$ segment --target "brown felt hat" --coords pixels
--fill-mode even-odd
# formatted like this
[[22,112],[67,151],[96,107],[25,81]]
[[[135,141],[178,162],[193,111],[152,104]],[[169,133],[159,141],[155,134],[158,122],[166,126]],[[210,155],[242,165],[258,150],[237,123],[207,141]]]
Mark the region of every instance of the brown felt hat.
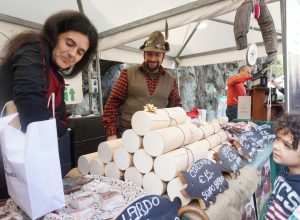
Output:
[[164,35],[159,31],[153,31],[149,36],[148,40],[144,42],[144,43],[140,48],[140,50],[145,51],[162,52],[164,53],[169,51],[170,50],[169,43],[165,41]]

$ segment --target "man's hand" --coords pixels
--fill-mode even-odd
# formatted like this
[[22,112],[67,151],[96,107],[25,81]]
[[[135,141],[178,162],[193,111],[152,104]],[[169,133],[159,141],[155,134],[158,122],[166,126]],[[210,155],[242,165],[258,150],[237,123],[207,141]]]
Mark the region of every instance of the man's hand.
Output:
[[271,84],[275,86],[276,88],[280,90],[282,88],[276,81],[272,79],[271,82]]
[[111,135],[113,136],[108,136],[107,139],[107,141],[113,140],[117,139],[117,135]]

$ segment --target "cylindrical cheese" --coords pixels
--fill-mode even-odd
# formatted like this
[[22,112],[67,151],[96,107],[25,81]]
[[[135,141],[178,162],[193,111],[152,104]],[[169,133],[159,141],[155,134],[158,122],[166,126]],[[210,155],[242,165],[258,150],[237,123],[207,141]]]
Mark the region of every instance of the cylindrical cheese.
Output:
[[182,206],[189,204],[191,200],[190,198],[187,198],[182,195],[181,190],[183,190],[185,187],[182,183],[178,177],[175,178],[169,182],[168,181],[167,189],[167,193],[171,201],[173,201],[175,197],[179,197],[182,203]]
[[93,175],[98,175],[103,176],[105,171],[105,164],[100,161],[98,157],[97,159],[94,159],[89,162],[89,166],[90,174]]
[[116,166],[114,162],[108,162],[110,163],[106,164],[105,169],[105,176],[108,177],[118,179],[123,179],[124,171],[119,170]]
[[129,167],[133,165],[133,158],[132,154],[126,151],[126,149],[122,148],[117,148],[119,149],[115,149],[114,154],[114,162],[118,169],[123,170],[123,171],[127,169]]
[[114,140],[106,141],[99,144],[98,149],[98,154],[100,161],[104,163],[108,163],[108,162],[112,161],[113,157],[113,152],[114,154],[115,149],[119,148],[123,146],[122,139],[116,139]]
[[154,172],[150,172],[146,174],[145,174],[143,178],[143,188],[146,189],[144,190],[150,194],[161,195],[165,193],[167,188],[167,183],[161,180],[157,176]]
[[199,128],[204,134],[204,138],[206,138],[212,135],[213,133],[214,135],[215,130],[214,126],[211,124],[206,124],[199,127]]
[[140,111],[135,112],[132,118],[131,123],[132,127],[136,134],[143,136],[149,131],[181,124],[185,123],[187,115],[184,109],[180,107],[174,107],[172,108],[157,109],[155,113],[152,112]]
[[144,174],[150,172],[153,168],[153,159],[150,155],[146,153],[144,149],[140,149],[134,153],[133,157],[133,161],[134,165],[138,171]]
[[94,159],[97,159],[98,157],[98,156],[97,152],[92,153],[83,155],[81,155],[78,159],[78,169],[79,169],[81,173],[85,175],[89,173],[89,162]]
[[155,157],[173,150],[180,147],[188,144],[194,142],[203,138],[203,133],[198,129],[196,125],[189,123],[191,124],[184,124],[156,130],[148,132],[144,137],[143,141],[143,145],[146,152],[152,156]]
[[177,173],[181,171],[185,171],[195,162],[200,159],[207,157],[209,147],[209,143],[205,140],[201,140],[188,145],[184,148],[180,148],[162,155],[158,156],[154,161],[154,170],[157,175],[161,180],[165,181],[169,181],[176,177]]
[[127,151],[131,153],[135,153],[138,149],[142,147],[142,138],[138,135],[135,133],[133,129],[127,129],[122,135],[122,139],[124,147]]
[[124,174],[124,179],[127,180],[128,180],[134,183],[139,186],[142,186],[143,182],[143,177],[144,175],[138,171],[135,167],[130,167],[127,169],[126,170]]
[[214,129],[214,133],[218,133],[216,132],[220,131],[221,127],[218,119],[215,119],[211,121],[210,124],[213,125]]

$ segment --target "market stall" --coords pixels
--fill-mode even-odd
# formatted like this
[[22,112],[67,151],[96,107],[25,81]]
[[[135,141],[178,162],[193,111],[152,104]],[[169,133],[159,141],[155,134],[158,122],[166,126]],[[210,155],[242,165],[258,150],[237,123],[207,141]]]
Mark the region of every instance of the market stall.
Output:
[[[248,124],[243,122],[233,123],[227,123],[223,119],[214,120],[210,122],[199,122],[196,117],[192,120],[179,112],[183,110],[177,107],[163,110],[169,112],[168,117],[170,121],[163,126],[157,127],[149,127],[144,136],[129,135],[134,139],[125,137],[129,134],[124,133],[125,139],[128,143],[143,142],[134,148],[125,147],[122,139],[100,143],[98,151],[93,153],[81,156],[78,161],[79,169],[82,173],[78,178],[64,178],[64,186],[66,206],[46,215],[44,219],[57,219],[64,217],[79,217],[102,219],[109,217],[116,217],[133,202],[147,195],[156,195],[162,198],[168,198],[173,202],[178,200],[182,207],[192,207],[203,212],[211,219],[219,219],[225,215],[230,219],[239,219],[245,211],[245,207],[253,195],[258,207],[258,213],[270,190],[270,164],[265,168],[271,153],[271,134],[265,133],[263,139],[259,135],[271,127],[266,125],[256,126],[252,123]],[[24,212],[10,199],[5,206],[0,209],[6,216],[11,214],[25,216]],[[239,131],[237,143],[231,146],[230,130]],[[152,112],[144,112],[146,118],[157,122],[159,114]],[[184,215],[192,219],[200,219],[191,213],[187,209]],[[101,175],[85,175],[98,169]],[[169,122],[179,122],[178,118],[186,117],[178,124]],[[223,213],[225,204],[230,211]],[[269,187],[261,182],[269,183]],[[135,126],[130,132],[134,132]],[[261,192],[265,193],[263,198]]]
[[[220,128],[223,124],[219,121],[218,126],[214,122],[202,125],[197,129],[192,125],[185,125],[185,120],[181,123],[178,117],[176,123],[172,124],[174,118],[170,118],[166,126],[149,125],[150,129],[142,132],[138,131],[125,136],[116,143],[102,142],[97,151],[89,155],[83,155],[78,162],[79,168],[83,174],[96,174],[92,183],[99,185],[103,183],[122,194],[124,204],[117,206],[115,214],[132,202],[150,192],[159,195],[165,195],[172,200],[176,197],[180,198],[182,204],[189,204],[193,198],[183,196],[181,191],[184,187],[177,174],[189,170],[198,160],[207,159],[214,160],[214,154],[227,139]],[[259,192],[268,193],[270,189],[262,183],[266,181],[262,176],[267,175],[268,159],[271,153],[270,145],[257,149],[257,154],[252,158],[253,162],[240,169],[240,174],[235,177],[228,174],[224,175],[228,185],[228,189],[217,195],[215,203],[210,205],[206,212],[211,219],[220,217],[220,213],[225,214],[221,207],[228,202],[233,214],[240,215],[250,197],[254,193],[259,194]],[[162,13],[157,22],[152,19],[149,23],[144,20],[141,26],[135,25],[131,32],[130,24],[118,28],[119,22],[114,29],[101,32],[99,41],[101,46],[99,48],[101,59],[123,60],[126,56],[130,61],[137,60],[136,52],[125,47],[139,45],[141,41],[133,42],[146,36],[146,31],[154,28],[163,29],[164,22],[159,22],[168,17]],[[224,13],[236,9],[242,1],[208,1],[204,4],[196,3],[199,10],[192,11],[192,20],[181,19],[188,15],[192,5],[181,5],[180,11],[172,10],[170,26],[174,32],[171,37],[191,34],[191,30],[199,25],[201,20],[212,17],[215,12],[220,16]],[[188,47],[181,57],[182,65],[206,64],[212,62],[217,62],[236,59],[240,59],[241,53],[237,55],[233,44],[227,44],[227,50],[232,56],[224,56],[225,50],[218,48],[213,59],[211,54],[207,54],[212,48],[195,52],[195,58],[187,53],[193,46]],[[89,208],[82,212],[78,212],[76,207],[70,207],[72,197],[83,192],[84,187],[78,191],[65,196],[68,205],[63,209],[45,216],[51,219],[74,216],[78,218],[92,216],[100,219],[105,217],[112,216],[112,212],[104,212],[97,200],[89,203],[97,210],[93,211]],[[23,212],[10,200],[1,210],[8,215],[12,211],[24,216]],[[175,47],[171,59],[166,62],[169,67],[175,67],[174,58],[186,49]],[[213,26],[216,22],[224,24],[229,23],[226,16],[210,20],[209,23]],[[8,23],[12,20],[16,23],[11,26],[19,28],[20,22],[16,22],[16,18],[1,15],[1,19]],[[92,194],[100,197],[101,192],[96,192],[99,188],[95,186],[86,190],[92,192],[89,196],[83,195],[83,197],[88,197]],[[200,17],[198,15],[208,8],[211,14]],[[175,26],[185,30],[186,34],[177,34]],[[128,36],[134,39],[126,39],[119,37],[125,33],[133,33],[124,35]],[[180,19],[186,21],[181,28],[177,23]],[[33,24],[29,22],[25,23],[28,27],[33,28]],[[268,189],[260,191],[261,184]],[[92,9],[91,4],[84,9]],[[185,12],[183,17],[179,16],[181,12]],[[8,31],[11,27],[6,28],[6,24],[2,24]],[[148,128],[143,124],[140,129]],[[80,155],[76,155],[76,164]],[[261,173],[261,177],[257,176],[257,171]],[[195,207],[201,207],[196,201]],[[153,145],[160,146],[153,150]],[[40,28],[37,23],[34,28]],[[183,43],[183,37],[178,40]],[[238,203],[229,204],[234,201],[238,201]],[[215,3],[215,7],[209,8]],[[111,42],[111,46],[105,42]],[[169,136],[171,132],[175,136]],[[14,16],[19,13],[12,13]],[[6,9],[10,7],[9,3]],[[226,4],[230,9],[226,8]],[[111,49],[106,51],[103,49]],[[171,125],[175,127],[167,127]]]

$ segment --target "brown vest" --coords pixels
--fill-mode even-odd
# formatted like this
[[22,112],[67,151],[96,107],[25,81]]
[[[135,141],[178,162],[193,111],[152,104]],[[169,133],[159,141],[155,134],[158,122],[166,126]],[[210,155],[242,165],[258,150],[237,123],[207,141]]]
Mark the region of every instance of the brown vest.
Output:
[[121,114],[120,121],[121,126],[127,128],[131,128],[131,120],[132,116],[136,111],[143,110],[146,104],[150,103],[159,108],[163,108],[167,107],[168,103],[168,99],[172,91],[174,84],[176,78],[166,71],[164,74],[160,74],[158,84],[153,94],[150,95],[146,81],[145,73],[139,70],[139,65],[132,67],[128,68],[127,73],[128,86],[126,98],[121,110]]

